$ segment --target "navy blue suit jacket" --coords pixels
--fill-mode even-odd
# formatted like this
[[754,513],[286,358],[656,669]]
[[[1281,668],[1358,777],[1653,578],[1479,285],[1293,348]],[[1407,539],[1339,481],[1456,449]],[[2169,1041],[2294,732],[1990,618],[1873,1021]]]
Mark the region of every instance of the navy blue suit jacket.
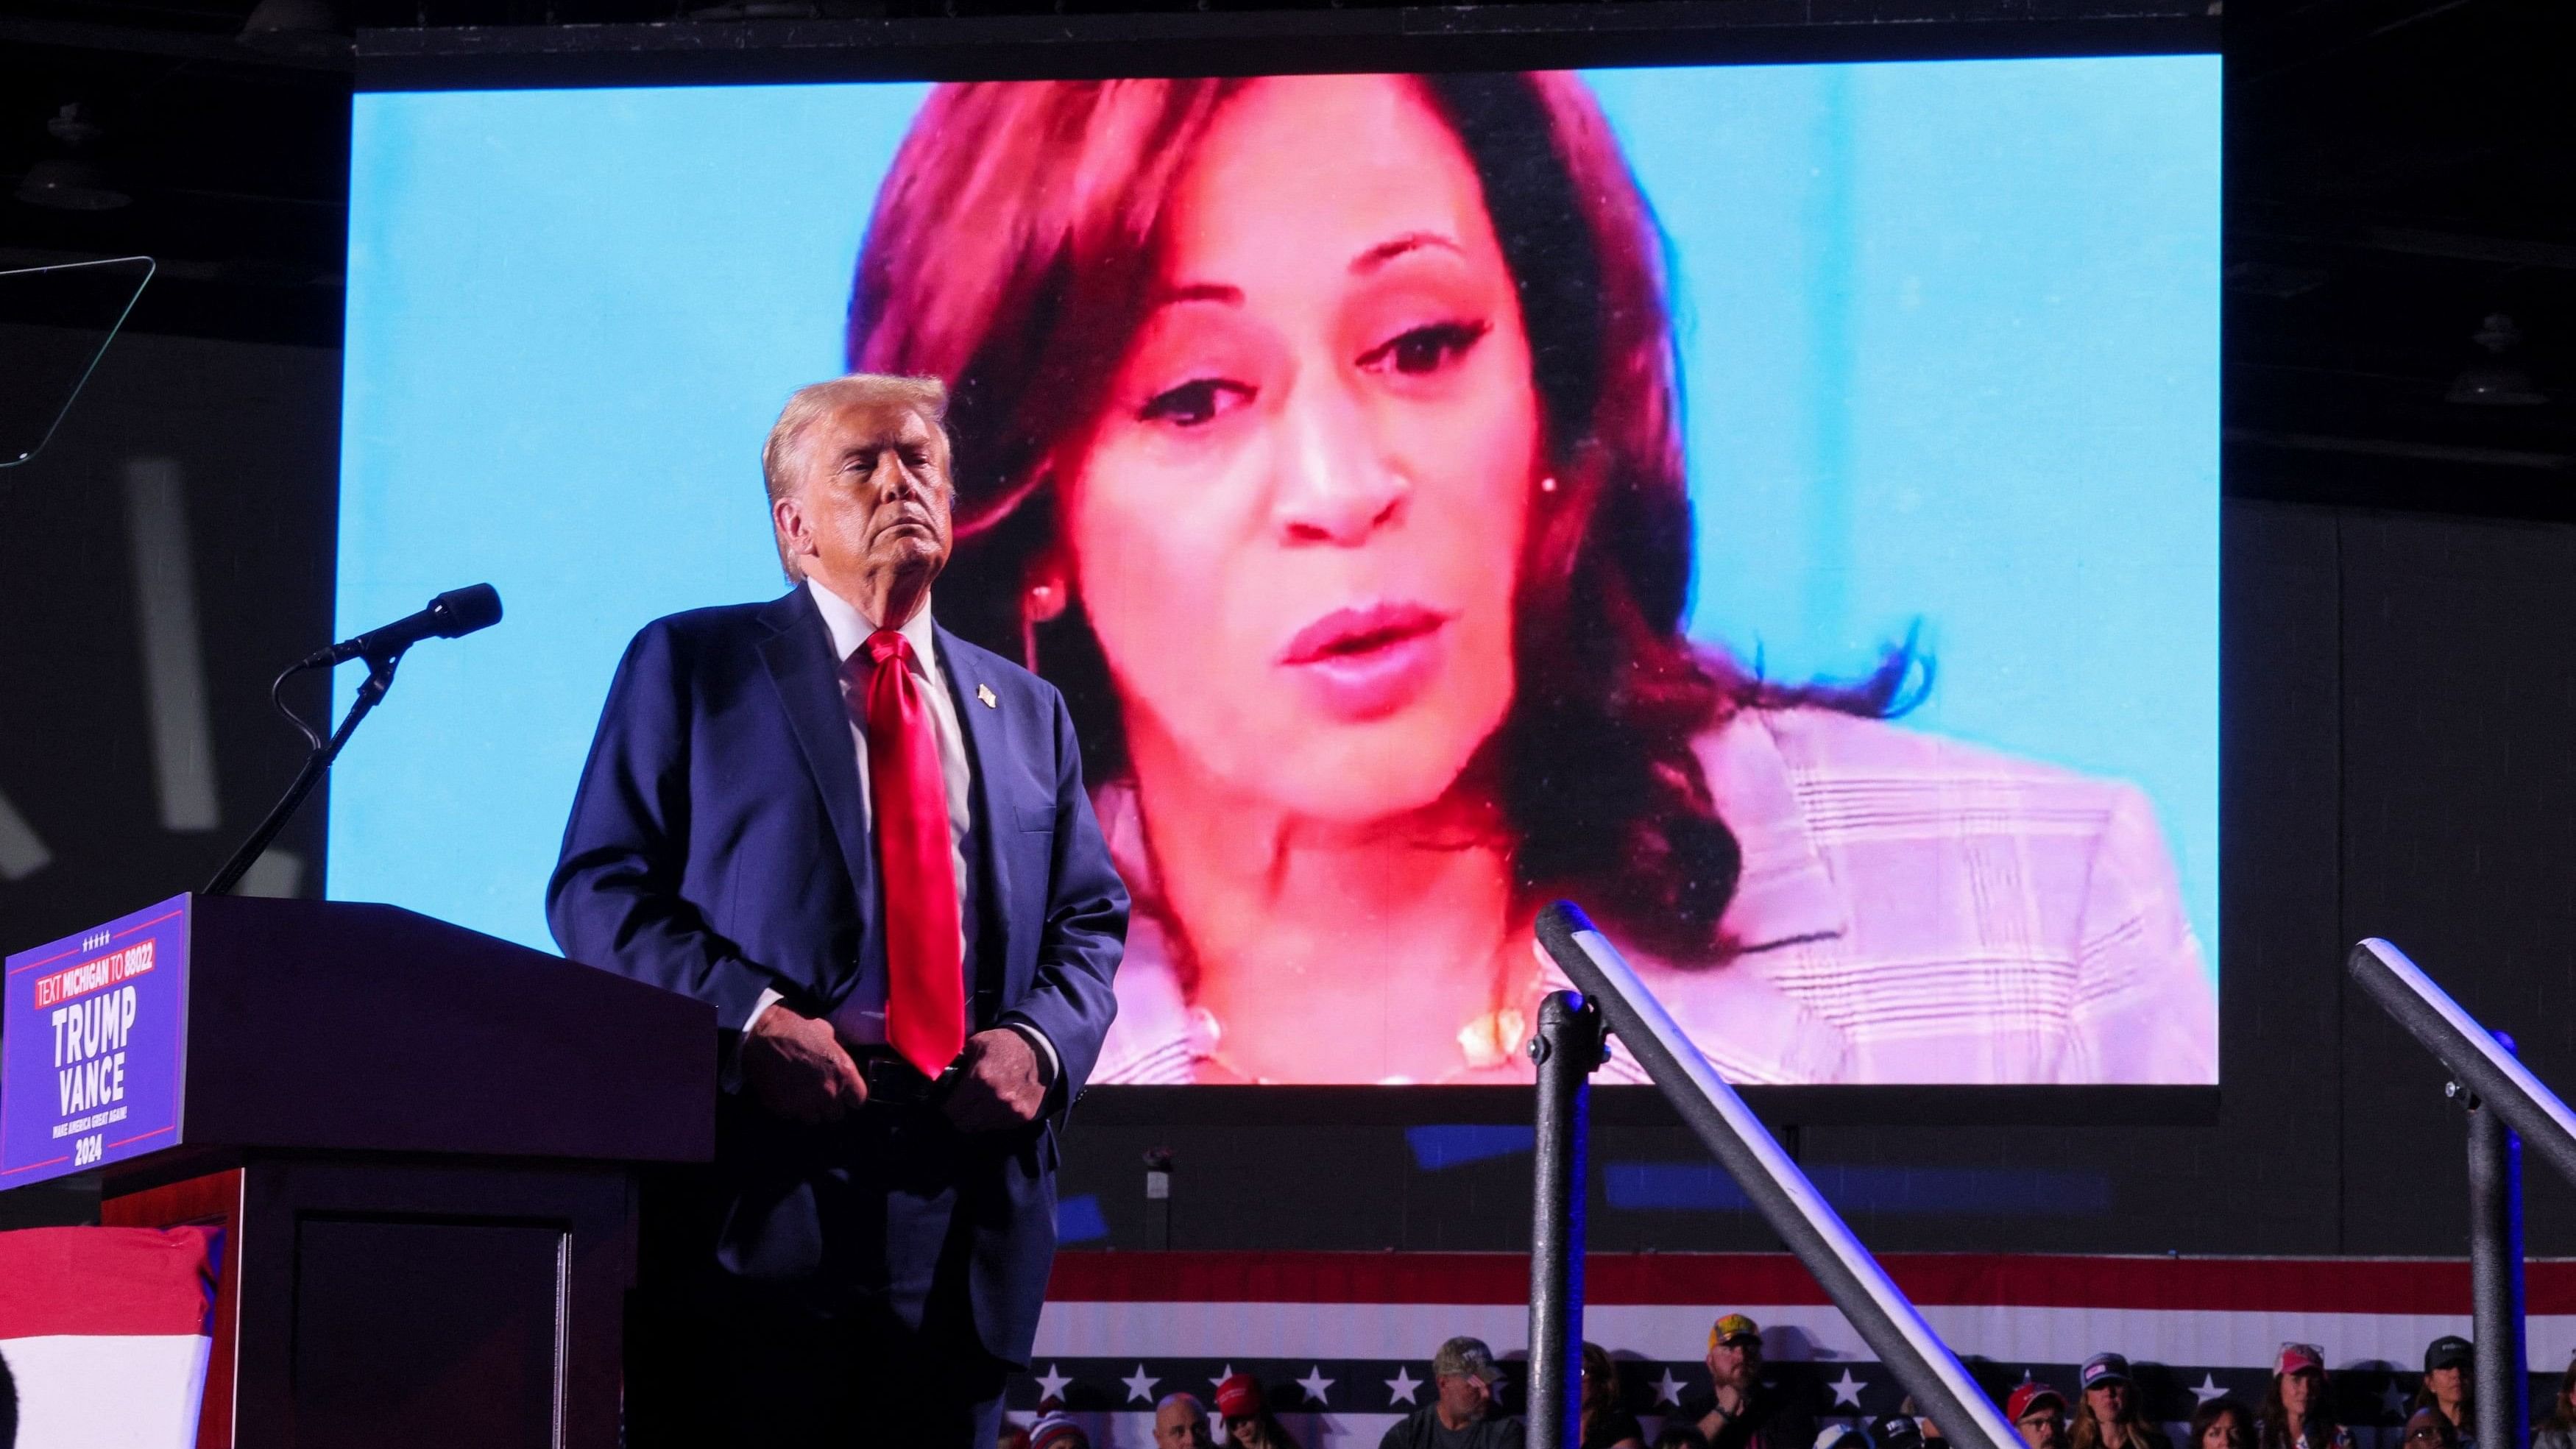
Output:
[[[765,604],[702,609],[652,622],[631,643],[612,684],[548,892],[549,923],[566,956],[713,1004],[723,1027],[739,1028],[767,988],[801,1013],[824,1016],[883,964],[878,877],[830,632],[805,588]],[[722,1271],[833,1308],[877,1299],[919,1326],[933,1290],[933,1268],[954,1231],[969,1236],[965,1283],[977,1335],[998,1358],[1026,1360],[1054,1251],[1054,1178],[1061,1107],[1022,1133],[981,1134],[798,1127],[729,1094],[719,1111],[717,1260]],[[1052,685],[940,629],[939,660],[967,738],[973,776],[970,857],[978,916],[967,981],[972,1031],[1017,1018],[1044,1032],[1062,1064],[1054,1103],[1068,1104],[1086,1082],[1117,1006],[1111,981],[1123,949],[1129,904],[1088,801],[1069,713]]]

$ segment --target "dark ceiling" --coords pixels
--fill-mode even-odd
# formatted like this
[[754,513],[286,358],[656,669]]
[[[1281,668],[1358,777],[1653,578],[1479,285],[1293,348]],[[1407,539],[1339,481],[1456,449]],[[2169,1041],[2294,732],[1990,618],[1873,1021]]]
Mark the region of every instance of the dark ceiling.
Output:
[[[2563,45],[2547,6],[2516,0],[2233,0],[2222,18],[2229,68],[2227,472],[2232,493],[2576,519],[2576,215],[2576,159]],[[251,0],[9,0],[0,6],[0,189],[42,161],[76,150],[103,168],[132,204],[100,212],[61,211],[0,197],[0,267],[133,253],[155,255],[162,267],[129,325],[141,330],[336,345],[339,336],[351,61],[346,47],[263,51],[240,39]],[[1212,0],[845,0],[710,8],[701,0],[358,0],[338,11],[344,24],[396,31],[375,44],[436,43],[422,28],[524,46],[533,27],[644,21],[718,25],[754,37],[793,18],[1193,11]],[[52,133],[66,104],[98,133],[74,148]],[[1324,7],[1215,0],[1220,9]],[[2029,14],[2028,3],[1973,13]]]

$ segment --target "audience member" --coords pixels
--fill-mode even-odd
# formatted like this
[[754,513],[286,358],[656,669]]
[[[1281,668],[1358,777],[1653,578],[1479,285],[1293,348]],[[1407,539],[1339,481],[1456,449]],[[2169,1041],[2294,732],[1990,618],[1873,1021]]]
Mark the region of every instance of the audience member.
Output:
[[2474,1348],[2469,1340],[2452,1334],[2434,1339],[2425,1350],[2423,1383],[2412,1403],[2413,1409],[2430,1409],[2441,1415],[2461,1449],[2472,1449],[2474,1442],[2473,1366]]
[[1579,1395],[1580,1449],[1644,1449],[1644,1430],[1636,1416],[1628,1411],[1617,1379],[1615,1365],[1607,1351],[1588,1341],[1581,1348],[1581,1379]]
[[1216,1385],[1214,1394],[1218,1414],[1223,1418],[1228,1439],[1240,1449],[1299,1449],[1296,1441],[1272,1414],[1259,1381],[1249,1373],[1237,1373]]
[[1031,1449],[1091,1449],[1088,1434],[1076,1421],[1061,1411],[1041,1415],[1030,1428]]
[[2085,1362],[2080,1371],[2081,1401],[2074,1414],[2069,1449],[2172,1449],[2168,1436],[2144,1420],[2128,1359],[2115,1352],[2101,1352]]
[[2232,1397],[2223,1395],[2200,1403],[2193,1412],[2187,1449],[2256,1449],[2255,1417],[2244,1405]]
[[1705,1361],[1712,1382],[1706,1391],[1694,1390],[1678,1403],[1677,1414],[1698,1427],[1714,1449],[1810,1449],[1816,1430],[1812,1414],[1765,1371],[1759,1325],[1741,1313],[1727,1313],[1712,1326]]
[[1871,1438],[1862,1425],[1855,1423],[1829,1423],[1820,1430],[1812,1449],[1873,1449]]
[[1198,1399],[1187,1393],[1173,1393],[1156,1403],[1154,1441],[1157,1449],[1213,1449],[1213,1439],[1209,1428],[1207,1412]]
[[1666,1419],[1659,1427],[1650,1449],[1710,1449],[1707,1439],[1694,1424],[1677,1414]]
[[2533,1449],[2576,1449],[2576,1359],[2571,1359],[2568,1368],[2562,1372],[2548,1411],[2536,1426]]
[[[1912,1423],[1922,1449],[1949,1449],[1949,1443],[1939,1425],[1927,1417],[1922,1416],[1913,1397],[1909,1394],[1901,1401],[1899,1415]],[[1885,1430],[1895,1421],[1891,1418],[1880,1420],[1882,1432],[1876,1437],[1882,1449],[1887,1449],[1889,1442]]]
[[2436,1408],[2428,1406],[2416,1409],[2406,1422],[2399,1449],[2461,1449],[2462,1441],[2450,1421]]
[[2333,1417],[2322,1348],[2312,1344],[2286,1343],[2279,1350],[2257,1427],[2258,1449],[2352,1449],[2352,1437]]
[[1433,1361],[1434,1400],[1387,1430],[1379,1449],[1523,1449],[1524,1423],[1517,1417],[1501,1415],[1493,1395],[1503,1376],[1486,1343],[1463,1335],[1442,1344]]
[[1877,1449],[1923,1449],[1924,1439],[1922,1422],[1908,1411],[1876,1419],[1871,1426],[1871,1438]]
[[2053,1386],[2035,1381],[2025,1381],[2014,1389],[2007,1402],[2006,1413],[2026,1449],[2066,1449],[2065,1399]]

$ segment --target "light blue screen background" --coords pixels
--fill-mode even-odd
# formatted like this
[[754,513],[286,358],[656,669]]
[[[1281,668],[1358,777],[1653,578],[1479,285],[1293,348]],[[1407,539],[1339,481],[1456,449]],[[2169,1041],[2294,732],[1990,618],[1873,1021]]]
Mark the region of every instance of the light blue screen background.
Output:
[[[2215,970],[2218,872],[2219,60],[2196,56],[1621,71],[1590,77],[1672,242],[1699,550],[1690,628],[1784,678],[1857,675],[1917,623],[1939,673],[1913,725],[2142,785],[2158,806],[2203,948]],[[541,895],[611,670],[632,633],[656,615],[781,592],[757,475],[759,444],[788,391],[837,372],[850,275],[876,188],[925,88],[833,86],[360,94],[355,105],[338,608],[343,635],[418,609],[435,591],[482,579],[498,585],[509,615],[496,630],[414,651],[393,697],[337,765],[330,801],[329,887],[334,898],[390,901],[546,948]]]

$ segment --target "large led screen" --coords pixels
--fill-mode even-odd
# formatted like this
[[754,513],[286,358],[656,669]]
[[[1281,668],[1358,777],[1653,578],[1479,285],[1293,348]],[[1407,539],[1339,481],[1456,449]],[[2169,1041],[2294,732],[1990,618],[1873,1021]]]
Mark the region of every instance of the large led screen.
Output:
[[1523,73],[361,94],[355,112],[338,607],[344,634],[407,613],[439,589],[490,579],[509,607],[499,629],[415,650],[390,701],[341,760],[330,797],[330,893],[398,903],[537,946],[568,807],[621,650],[656,616],[786,594],[760,470],[764,438],[793,389],[852,369],[938,375],[952,387],[958,551],[931,598],[937,622],[1057,684],[1082,738],[1090,795],[1137,907],[1099,1083],[1468,1084],[1528,1080],[1525,1038],[1549,976],[1530,948],[1534,911],[1559,896],[1584,905],[1729,1078],[1746,1084],[2213,1084],[2217,1079],[2220,72],[2215,56],[2142,56]]

